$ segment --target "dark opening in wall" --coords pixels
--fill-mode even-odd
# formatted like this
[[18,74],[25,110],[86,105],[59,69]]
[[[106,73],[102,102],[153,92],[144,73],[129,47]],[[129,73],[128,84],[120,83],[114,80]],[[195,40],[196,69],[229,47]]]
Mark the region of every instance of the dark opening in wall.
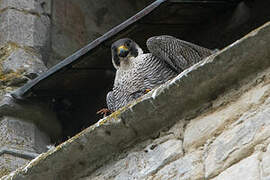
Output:
[[[77,133],[83,129],[98,121],[102,117],[95,114],[98,110],[107,106],[105,101],[107,92],[112,88],[115,71],[111,62],[110,47],[111,43],[120,38],[127,37],[134,39],[147,53],[145,43],[148,38],[157,35],[171,35],[184,40],[212,49],[222,49],[266,22],[270,20],[270,1],[255,1],[251,0],[243,1],[189,1],[171,0],[163,2],[161,1],[156,1],[150,6],[143,10],[139,15],[135,16],[103,36],[99,39],[85,46],[85,47],[53,67],[47,72],[17,91],[14,95],[16,97],[43,101],[50,104],[52,108],[57,114],[63,126],[63,137],[60,142]],[[55,21],[53,33],[54,41],[59,39],[56,37],[72,35],[70,38],[78,38],[84,41],[82,44],[77,44],[72,41],[60,39],[53,46],[53,53],[58,54],[66,49],[67,51],[57,58],[56,56],[52,58],[52,64],[59,61],[59,57],[63,57],[90,41],[103,34],[113,26],[122,22],[125,18],[120,10],[124,10],[126,15],[134,14],[138,9],[142,9],[152,2],[147,1],[143,1],[140,5],[136,4],[134,9],[134,3],[122,1],[120,9],[115,8],[115,1],[107,1],[104,6],[97,2],[94,6],[89,2],[88,6],[84,6],[84,11],[77,13],[82,13],[84,18],[84,23],[87,24],[88,29],[83,31],[84,35],[82,37],[78,37],[80,23],[68,24],[71,20],[66,18],[70,17],[61,14],[62,21]],[[57,34],[57,30],[66,32],[62,34]],[[70,29],[68,29],[74,25],[75,33]],[[109,10],[103,9],[108,7],[113,8]],[[87,3],[81,0],[80,3],[84,4]],[[70,26],[66,30],[64,26]],[[59,45],[63,44],[63,49]],[[63,23],[65,20],[67,24]]]

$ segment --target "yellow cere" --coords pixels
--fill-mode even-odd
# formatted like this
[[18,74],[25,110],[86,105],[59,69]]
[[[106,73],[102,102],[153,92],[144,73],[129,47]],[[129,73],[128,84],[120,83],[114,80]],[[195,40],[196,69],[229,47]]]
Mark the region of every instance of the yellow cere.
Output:
[[126,46],[122,45],[123,46],[119,46],[117,50],[118,50],[118,54],[122,48],[124,50],[127,51],[128,49]]

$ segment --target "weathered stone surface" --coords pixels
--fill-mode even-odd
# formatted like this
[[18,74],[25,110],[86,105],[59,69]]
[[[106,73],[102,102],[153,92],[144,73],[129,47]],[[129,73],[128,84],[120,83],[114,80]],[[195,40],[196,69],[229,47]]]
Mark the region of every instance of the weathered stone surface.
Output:
[[212,111],[207,114],[203,114],[202,116],[199,116],[191,121],[187,126],[185,130],[184,139],[184,145],[185,151],[189,151],[202,145],[213,136],[220,133],[225,127],[229,125],[233,122],[237,120],[242,114],[248,111],[251,107],[255,107],[260,104],[265,100],[265,96],[269,95],[270,84],[260,87],[256,87],[249,91],[245,93],[239,98],[235,101],[227,105],[217,109],[213,113]]
[[264,180],[269,180],[270,178],[270,147],[269,138],[268,141],[269,142],[266,141],[267,144],[268,142],[268,146],[267,146],[266,150],[264,149],[266,152],[263,153],[259,159],[261,162],[261,179]]
[[[167,164],[183,155],[182,146],[182,140],[171,139],[160,144],[155,143],[151,144],[142,151],[129,153],[129,155],[123,159],[112,165],[109,164],[108,168],[103,168],[96,172],[93,176],[81,179],[91,179],[95,180],[108,179],[114,178],[115,179],[124,180],[128,178],[131,179],[144,179],[148,176],[155,173]],[[102,175],[96,175],[100,173]]]
[[49,0],[19,0],[21,1],[13,0],[1,0],[0,6],[0,10],[3,11],[7,9],[15,9],[18,11],[22,11],[26,13],[33,14],[41,15],[42,14],[50,14],[51,12],[51,1]]
[[260,154],[257,153],[243,160],[227,169],[219,175],[211,180],[238,180],[242,179],[247,180],[259,180],[260,178],[260,162],[258,158],[258,155]]
[[[50,19],[46,16],[43,15],[39,16],[34,14],[30,14],[15,10],[16,9],[7,9],[0,14],[0,22],[1,20],[0,29],[0,36],[1,34],[0,42],[0,46],[4,46],[8,42],[13,42],[22,46],[32,47],[36,49],[36,50],[40,50],[48,46],[49,39],[50,33],[49,34],[50,23]],[[42,50],[40,53],[43,54]]]
[[43,152],[47,150],[46,146],[50,144],[50,139],[34,125],[34,124],[22,121],[12,117],[3,117],[1,121],[0,122],[0,147],[3,148],[7,148],[27,151],[35,153],[39,153]]
[[47,69],[41,59],[42,59],[41,55],[35,52],[32,48],[28,48],[20,46],[16,43],[8,42],[4,46],[0,48],[0,96],[2,93],[2,96],[7,93],[9,93],[15,89],[21,86],[30,80],[33,79],[43,72],[45,72]]
[[[39,12],[35,11],[36,5],[43,2],[39,1],[25,0],[21,1],[3,0],[0,4],[1,11],[0,14],[0,54],[0,95],[3,95],[12,91],[21,86],[29,80],[46,71],[47,69],[43,62],[48,54],[50,31],[49,32],[50,24],[49,16],[38,14]],[[21,5],[21,9],[17,8]],[[51,2],[49,1],[45,3]]]
[[2,117],[0,121],[0,172],[4,172],[8,171],[10,172],[25,164],[35,157],[40,153],[47,151],[47,145],[51,144],[50,139],[46,134],[41,131],[32,123],[22,121],[12,117]]
[[0,66],[3,74],[7,74],[11,72],[21,72],[26,76],[31,76],[31,74],[35,74],[35,76],[36,76],[47,70],[47,69],[42,61],[40,56],[34,52],[31,51],[31,49],[24,49],[12,43],[10,43],[5,46],[7,47],[2,48],[2,51],[7,51],[2,53],[5,56],[1,58],[0,62]]
[[8,154],[1,154],[0,157],[0,177],[1,177],[8,174],[18,168],[24,165],[30,161],[31,160],[15,156]]
[[174,136],[174,138],[181,139],[183,139],[184,135],[185,128],[183,127],[187,124],[182,120],[181,120],[178,122],[169,129],[166,133],[173,134]]
[[173,180],[195,180],[204,179],[204,173],[202,159],[202,153],[201,151],[197,151],[189,154],[187,154],[183,157],[167,165],[156,173],[151,175],[146,178],[148,180],[166,180],[164,179]]
[[252,153],[254,146],[262,142],[266,139],[270,137],[270,105],[268,102],[263,108],[258,111],[252,112],[248,112],[241,116],[238,121],[230,126],[227,131],[223,132],[220,136],[218,136],[210,147],[205,160],[205,165],[206,177],[208,178],[216,175],[220,172],[227,168],[234,163],[240,160],[248,155]]

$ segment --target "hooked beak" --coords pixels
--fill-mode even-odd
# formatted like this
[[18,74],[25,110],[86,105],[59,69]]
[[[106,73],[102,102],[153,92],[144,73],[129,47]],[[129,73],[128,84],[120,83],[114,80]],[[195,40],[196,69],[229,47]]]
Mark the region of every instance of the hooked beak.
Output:
[[127,56],[129,54],[129,50],[126,46],[122,45],[123,46],[119,46],[117,49],[117,52],[119,57],[123,57],[123,58]]

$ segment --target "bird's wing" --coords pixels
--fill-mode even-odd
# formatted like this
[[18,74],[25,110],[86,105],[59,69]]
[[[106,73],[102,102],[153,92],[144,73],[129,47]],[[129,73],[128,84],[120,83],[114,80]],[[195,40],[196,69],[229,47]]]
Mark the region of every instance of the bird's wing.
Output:
[[115,99],[113,93],[113,91],[111,91],[107,93],[106,100],[108,109],[112,111],[115,111],[115,102],[116,104]]
[[199,46],[176,38],[171,36],[164,35],[162,36],[157,36],[149,38],[146,43],[149,50],[152,54],[163,60],[175,71],[179,73],[208,56],[214,53],[210,50]]

